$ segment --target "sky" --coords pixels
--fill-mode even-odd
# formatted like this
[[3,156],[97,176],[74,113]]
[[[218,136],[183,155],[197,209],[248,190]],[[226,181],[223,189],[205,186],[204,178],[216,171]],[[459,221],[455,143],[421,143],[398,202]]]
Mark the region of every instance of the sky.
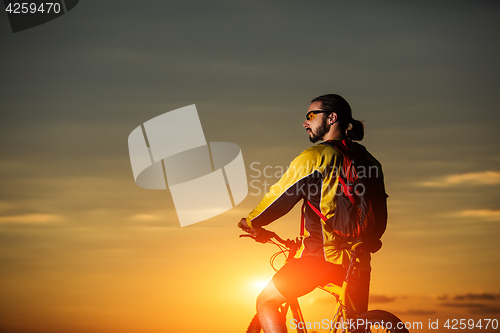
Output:
[[[338,93],[349,101],[355,118],[365,121],[365,146],[383,165],[389,201],[389,220],[381,251],[373,255],[370,308],[391,310],[406,322],[439,322],[439,333],[447,319],[500,320],[500,244],[500,193],[499,114],[500,5],[494,1],[358,1],[349,4],[336,1],[239,2],[227,1],[104,1],[86,0],[56,20],[13,34],[4,11],[0,17],[0,332],[142,333],[215,331],[220,332],[244,331],[254,312],[260,286],[274,274],[267,262],[276,249],[240,238],[236,223],[257,205],[263,193],[295,156],[311,145],[302,126],[310,99],[326,93]],[[181,229],[169,190],[144,190],[134,183],[126,140],[133,129],[155,116],[195,103],[207,141],[233,142],[241,148],[250,185],[248,197],[233,209],[208,220]],[[301,299],[306,319],[315,320],[331,317],[332,297],[318,291]],[[299,235],[299,213],[297,208],[268,227],[287,238]]]

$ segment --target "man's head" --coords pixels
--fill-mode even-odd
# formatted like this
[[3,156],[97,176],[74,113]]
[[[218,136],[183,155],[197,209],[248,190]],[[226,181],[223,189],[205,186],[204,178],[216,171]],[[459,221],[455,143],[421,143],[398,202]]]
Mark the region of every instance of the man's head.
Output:
[[353,140],[362,140],[364,133],[364,129],[362,123],[352,118],[352,112],[349,104],[344,98],[336,94],[330,94],[317,97],[312,100],[306,115],[306,120],[303,125],[309,134],[309,138],[311,142],[316,142],[320,140],[324,141],[334,139],[341,139],[347,137]]
[[306,120],[303,125],[308,133],[310,141],[313,143],[323,139],[330,129],[330,125],[333,123],[331,118],[335,115],[331,112],[322,109],[322,102],[318,101],[314,102],[314,100],[309,107],[306,116]]

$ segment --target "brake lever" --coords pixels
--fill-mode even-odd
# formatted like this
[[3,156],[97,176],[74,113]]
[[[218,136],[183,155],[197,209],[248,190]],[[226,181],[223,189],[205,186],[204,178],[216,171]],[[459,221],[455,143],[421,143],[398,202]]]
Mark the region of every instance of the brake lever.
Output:
[[252,235],[248,234],[242,234],[238,236],[241,238],[246,237],[254,238]]
[[254,234],[243,234],[239,236],[240,238],[245,237],[249,237],[255,240],[256,242],[265,243],[269,242],[272,238],[276,236],[275,233],[264,229],[260,229],[260,231]]

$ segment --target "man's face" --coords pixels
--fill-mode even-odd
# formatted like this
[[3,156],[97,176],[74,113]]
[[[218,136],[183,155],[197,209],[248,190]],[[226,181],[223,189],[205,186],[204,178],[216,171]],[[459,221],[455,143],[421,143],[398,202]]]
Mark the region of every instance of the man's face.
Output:
[[322,111],[322,102],[318,101],[311,103],[305,116],[307,116],[308,113],[312,119],[307,119],[303,124],[304,128],[305,128],[309,135],[309,140],[314,143],[322,139],[329,130],[327,123],[327,118],[328,118],[327,114],[323,113],[312,114],[311,111]]

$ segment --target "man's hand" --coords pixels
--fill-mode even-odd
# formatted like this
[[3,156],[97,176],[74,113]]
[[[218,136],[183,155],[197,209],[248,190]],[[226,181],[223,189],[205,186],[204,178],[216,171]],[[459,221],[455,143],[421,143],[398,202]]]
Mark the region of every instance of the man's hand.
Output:
[[266,243],[270,241],[273,237],[276,238],[277,236],[275,233],[264,229],[264,228],[259,227],[257,228],[253,228],[248,225],[246,218],[242,218],[238,224],[238,227],[242,229],[245,232],[249,234],[250,235],[240,235],[240,237],[250,237],[256,241],[262,243]]
[[242,229],[244,232],[248,233],[253,236],[255,236],[262,230],[259,228],[253,228],[248,225],[246,218],[242,218],[238,224],[238,227]]

